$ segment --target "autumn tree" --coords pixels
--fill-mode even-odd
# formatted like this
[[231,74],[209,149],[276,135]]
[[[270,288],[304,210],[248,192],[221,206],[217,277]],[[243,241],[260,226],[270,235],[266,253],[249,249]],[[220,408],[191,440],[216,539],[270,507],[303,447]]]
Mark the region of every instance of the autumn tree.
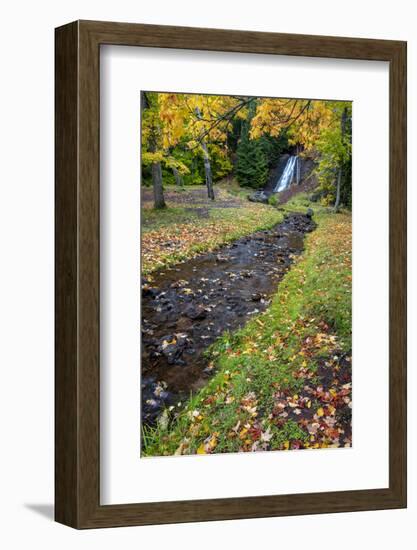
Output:
[[162,164],[171,169],[176,171],[178,175],[186,173],[189,171],[187,166],[170,154],[170,146],[175,144],[174,138],[170,143],[166,138],[166,132],[164,120],[162,115],[159,94],[151,92],[142,92],[141,102],[142,120],[142,162],[144,166],[150,165],[151,167],[154,202],[154,209],[162,209],[166,207],[163,190],[162,171]]
[[[351,159],[351,102],[329,102],[329,106],[332,112],[332,117],[330,123],[322,132],[317,141],[316,146],[320,159],[317,170],[318,174],[319,182],[323,190],[329,192],[329,196],[334,199],[334,210],[338,211],[343,195],[343,202],[349,206],[351,201],[351,173],[350,169]],[[345,179],[348,188],[347,192],[343,193],[342,187]]]
[[332,117],[332,114],[327,101],[288,99],[266,98],[258,103],[256,113],[252,120],[250,136],[253,140],[267,134],[276,138],[285,130],[287,134],[289,143],[293,145],[302,145],[303,151],[307,152],[312,150],[322,130],[327,127]]
[[[207,144],[207,140],[204,135],[199,141],[201,149],[203,153],[204,165],[205,175],[205,179],[207,188],[208,198],[212,200],[215,199],[213,187],[212,171],[211,169],[210,156],[208,150]],[[202,114],[199,106],[195,106],[195,112],[198,120],[202,120]]]
[[142,161],[143,165],[151,164],[154,199],[154,208],[161,209],[166,207],[163,193],[162,178],[161,159],[158,153],[158,144],[160,133],[160,124],[157,106],[157,98],[156,94],[148,94],[142,92],[141,104],[142,118]]
[[220,151],[227,149],[227,135],[235,116],[246,116],[243,109],[252,99],[237,97],[194,94],[159,94],[161,107],[160,115],[164,125],[163,138],[166,145],[176,143],[181,139],[186,140],[186,146],[192,151],[200,155],[203,160],[206,186],[208,197],[214,201],[212,158],[211,153],[216,152],[220,158],[224,158],[224,154]]

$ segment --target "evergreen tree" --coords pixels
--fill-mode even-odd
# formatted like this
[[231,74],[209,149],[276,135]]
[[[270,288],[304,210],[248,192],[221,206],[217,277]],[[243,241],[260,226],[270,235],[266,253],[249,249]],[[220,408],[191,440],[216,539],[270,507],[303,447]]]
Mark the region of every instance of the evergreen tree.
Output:
[[267,134],[260,137],[258,140],[266,156],[269,167],[275,166],[284,150],[288,149],[289,144],[288,141],[287,129],[285,127],[279,134],[278,136],[271,136]]
[[245,125],[242,136],[239,142],[237,149],[236,176],[240,185],[250,187],[257,189],[265,185],[268,177],[268,165],[267,158],[259,140],[250,140],[247,126]]

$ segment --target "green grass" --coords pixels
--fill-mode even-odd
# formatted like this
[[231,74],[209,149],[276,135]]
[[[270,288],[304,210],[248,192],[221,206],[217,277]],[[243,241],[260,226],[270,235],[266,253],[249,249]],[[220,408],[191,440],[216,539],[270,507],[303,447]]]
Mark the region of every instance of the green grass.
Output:
[[[275,208],[265,205],[234,198],[222,188],[219,200],[212,203],[196,204],[171,207],[156,211],[150,208],[142,208],[142,274],[148,275],[157,270],[190,258],[200,253],[213,250],[222,245],[259,230],[269,229],[283,220],[284,214]],[[203,217],[196,209],[205,208],[205,213]],[[220,206],[226,203],[227,207]]]
[[[261,431],[266,440],[261,444],[270,449],[288,449],[295,442],[307,448],[310,444],[309,434],[293,421],[275,422],[273,415],[277,391],[283,391],[288,395],[302,391],[306,378],[315,383],[317,357],[332,354],[335,350],[348,351],[351,347],[351,219],[348,213],[331,214],[326,208],[308,204],[306,197],[298,196],[285,206],[287,211],[302,210],[310,206],[314,208],[318,229],[306,237],[305,252],[295,262],[280,284],[269,308],[262,314],[252,319],[240,330],[232,334],[224,334],[207,352],[216,372],[205,387],[192,397],[185,409],[178,413],[166,412],[172,417],[169,425],[158,425],[155,429],[147,428],[144,434],[143,455],[146,456],[251,450],[255,440]],[[306,343],[311,341],[312,353],[306,353]],[[317,411],[319,403],[312,401],[311,408]]]
[[198,219],[197,213],[189,208],[179,206],[175,207],[171,206],[161,210],[157,210],[150,208],[142,209],[142,231],[145,233],[176,224],[195,223]]
[[237,197],[241,199],[246,200],[248,196],[254,193],[256,189],[248,187],[240,186],[236,180],[232,179],[227,181],[223,183],[219,183],[217,186],[218,188],[226,190],[231,196]]
[[285,212],[292,212],[296,211],[303,212],[310,208],[312,209],[316,217],[318,216],[320,218],[321,215],[331,213],[331,208],[324,206],[319,202],[311,202],[309,199],[309,195],[312,193],[300,193],[295,195],[286,203],[282,205],[278,205],[279,210]]
[[[240,187],[235,180],[227,180],[227,182],[221,182],[215,185],[217,197],[216,201],[212,202],[207,199],[199,201],[191,202],[187,203],[187,197],[192,196],[193,191],[206,191],[206,187],[201,185],[197,186],[188,186],[180,187],[167,185],[164,189],[165,193],[168,197],[166,201],[167,207],[161,210],[156,210],[152,207],[142,208],[142,231],[146,232],[176,224],[193,223],[207,223],[207,219],[227,220],[232,218],[237,209],[247,209],[252,210],[258,208],[265,211],[264,205],[258,205],[247,202],[247,196],[255,191],[250,188]],[[179,205],[171,206],[169,198],[169,196],[176,195],[185,201],[184,206]],[[224,208],[220,205],[225,201],[234,200],[237,204],[236,208]],[[195,209],[204,209],[208,210],[208,218],[202,217]],[[227,211],[232,209],[232,213]]]

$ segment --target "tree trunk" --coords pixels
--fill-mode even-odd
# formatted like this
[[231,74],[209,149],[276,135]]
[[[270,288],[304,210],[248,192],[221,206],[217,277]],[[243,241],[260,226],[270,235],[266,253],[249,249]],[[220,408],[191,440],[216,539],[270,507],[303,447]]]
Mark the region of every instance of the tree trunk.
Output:
[[173,173],[176,183],[177,186],[181,186],[183,185],[183,181],[181,176],[179,173],[177,168],[173,167],[172,169]]
[[[210,160],[206,140],[203,138],[201,141],[201,145],[203,152],[204,160],[205,178],[207,189],[208,196],[210,200],[215,200],[214,192],[213,188],[212,175]],[[195,110],[198,118],[201,118],[201,112],[198,106]]]
[[[164,209],[166,205],[164,198],[162,176],[162,169],[160,160],[152,163],[151,168],[152,176],[152,180],[154,200],[154,209]],[[149,148],[152,153],[156,152],[157,148],[156,130],[157,129],[153,128],[152,135]]]
[[[334,208],[334,212],[338,212],[340,204],[340,198],[341,184],[343,172],[343,164],[340,160],[340,164],[337,177],[336,192],[336,196]],[[343,143],[346,131],[347,113],[347,109],[346,106],[343,110],[341,118],[341,137]]]
[[162,209],[166,207],[166,204],[164,198],[162,180],[162,170],[160,162],[153,162],[152,165],[152,180],[153,184],[154,204],[154,209]]
[[[164,198],[162,180],[162,170],[160,162],[153,162],[151,167],[154,200],[154,209],[162,209],[166,207],[166,204]],[[151,130],[151,137],[149,147],[150,152],[156,153],[157,148],[157,137],[156,139],[157,128],[154,126]],[[150,109],[150,102],[146,93],[147,92],[141,92],[141,114],[146,109]]]
[[298,186],[300,182],[300,162],[299,151],[299,147],[297,144],[296,156],[297,154],[296,161],[296,181],[296,185]]
[[337,212],[339,210],[340,200],[340,191],[342,175],[342,168],[340,165],[338,172],[337,180],[336,193],[336,198],[334,207],[334,211]]
[[145,94],[147,93],[142,91],[141,94],[141,112],[142,114],[144,110],[149,108],[149,101],[147,95]]
[[204,159],[205,177],[207,189],[208,196],[211,200],[215,200],[212,178],[211,165],[206,142],[203,140],[201,144],[203,149]]

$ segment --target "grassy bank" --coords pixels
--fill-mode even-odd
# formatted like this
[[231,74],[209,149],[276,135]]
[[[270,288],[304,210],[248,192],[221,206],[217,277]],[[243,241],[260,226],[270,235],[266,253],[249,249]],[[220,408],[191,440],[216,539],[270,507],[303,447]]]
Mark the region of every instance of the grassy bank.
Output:
[[[168,410],[156,429],[146,428],[143,434],[143,452],[144,456],[309,448],[350,445],[350,434],[345,428],[350,422],[351,391],[350,374],[351,322],[351,216],[346,213],[333,214],[316,207],[317,229],[306,237],[305,250],[281,282],[268,310],[250,321],[236,333],[223,335],[208,352],[215,373],[203,389],[191,398],[186,408],[175,418],[170,418]],[[246,211],[238,223],[235,216],[223,221],[228,228],[220,232],[218,245],[222,238],[230,240],[260,227],[276,224],[283,212],[264,207],[252,212],[251,218]],[[284,208],[288,210],[305,210],[306,197],[299,196]]]
[[198,199],[188,203],[198,189],[192,188],[188,191],[178,192],[174,202],[168,203],[168,208],[157,212],[151,208],[142,208],[142,273],[147,276],[154,271],[192,257],[199,253],[215,249],[221,245],[258,230],[271,228],[283,219],[283,213],[270,206],[257,203],[250,203],[246,198],[232,194],[220,188],[217,192],[217,198],[216,202],[203,201]]

